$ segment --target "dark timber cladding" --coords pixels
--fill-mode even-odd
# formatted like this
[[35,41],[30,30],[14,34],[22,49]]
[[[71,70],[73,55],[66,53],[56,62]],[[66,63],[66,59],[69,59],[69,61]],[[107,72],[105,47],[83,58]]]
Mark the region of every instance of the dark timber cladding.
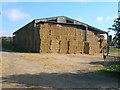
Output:
[[103,35],[100,34],[106,34],[108,33],[99,29],[89,25],[73,19],[63,16],[57,16],[59,17],[46,18],[40,19],[36,19],[21,28],[17,31],[13,33],[14,37],[14,45],[18,48],[25,51],[31,51],[43,53],[83,53],[90,54],[99,53],[103,51],[103,47],[105,49],[107,45],[107,41],[105,40]]

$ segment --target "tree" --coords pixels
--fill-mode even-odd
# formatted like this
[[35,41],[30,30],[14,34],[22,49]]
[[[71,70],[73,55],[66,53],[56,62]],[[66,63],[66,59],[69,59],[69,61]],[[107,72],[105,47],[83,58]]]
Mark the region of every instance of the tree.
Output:
[[115,37],[114,37],[116,41],[115,45],[116,43],[117,45],[117,47],[120,48],[120,16],[118,19],[117,17],[114,21],[114,25],[113,23],[112,28],[109,28],[107,29],[112,30],[116,32]]

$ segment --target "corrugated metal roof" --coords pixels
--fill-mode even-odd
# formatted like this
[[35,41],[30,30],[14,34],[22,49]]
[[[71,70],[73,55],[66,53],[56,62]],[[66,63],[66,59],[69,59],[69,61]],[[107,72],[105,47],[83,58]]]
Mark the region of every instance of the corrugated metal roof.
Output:
[[[39,23],[54,23],[54,24],[64,24],[64,25],[80,26],[81,25],[86,27],[87,26],[91,31],[93,31],[99,34],[103,34],[108,32],[103,31],[103,30],[97,28],[87,24],[74,19],[72,19],[65,16],[57,16],[58,17],[42,18],[42,19],[34,19],[32,22],[34,21],[35,22],[35,24],[39,24]],[[21,28],[17,31],[12,34],[14,34],[19,31]],[[62,19],[60,20],[60,18]],[[28,25],[29,23],[27,24]],[[24,26],[22,27],[23,28]],[[64,19],[66,19],[64,20]],[[65,20],[67,20],[65,21]],[[68,22],[67,21],[68,21]],[[26,25],[25,25],[26,26]]]

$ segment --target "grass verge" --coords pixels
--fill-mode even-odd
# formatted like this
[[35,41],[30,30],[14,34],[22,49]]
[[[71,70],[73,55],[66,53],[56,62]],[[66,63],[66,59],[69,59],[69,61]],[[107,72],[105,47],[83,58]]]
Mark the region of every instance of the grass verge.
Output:
[[114,77],[119,77],[120,71],[120,65],[112,65],[108,67],[104,67],[98,70],[98,71],[106,74]]
[[120,49],[116,48],[110,47],[109,52],[109,54],[114,55],[114,54],[118,54],[118,53],[120,50]]

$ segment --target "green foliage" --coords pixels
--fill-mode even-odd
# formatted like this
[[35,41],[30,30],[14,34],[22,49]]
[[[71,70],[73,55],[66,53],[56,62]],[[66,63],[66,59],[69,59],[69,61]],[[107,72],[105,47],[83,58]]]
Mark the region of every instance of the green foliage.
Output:
[[117,33],[115,34],[119,34],[120,32],[120,18],[116,18],[114,21],[114,25],[113,23],[112,28],[108,28],[108,29],[113,30]]
[[2,47],[8,49],[12,50],[13,48],[13,38],[11,37],[0,37],[2,41]]
[[112,66],[102,68],[101,71],[110,72],[120,72],[120,65],[110,65]]
[[115,37],[117,38],[115,40],[118,42],[116,44],[119,49],[120,47],[120,16],[118,19],[117,17],[114,21],[114,25],[113,23],[112,28],[107,28],[110,30],[112,30],[116,32]]
[[[3,48],[16,52],[27,52],[25,51],[24,51],[15,47],[14,46],[13,41],[13,37],[0,37],[0,38],[2,41],[2,48]],[[30,52],[28,53],[32,53],[34,52]]]

